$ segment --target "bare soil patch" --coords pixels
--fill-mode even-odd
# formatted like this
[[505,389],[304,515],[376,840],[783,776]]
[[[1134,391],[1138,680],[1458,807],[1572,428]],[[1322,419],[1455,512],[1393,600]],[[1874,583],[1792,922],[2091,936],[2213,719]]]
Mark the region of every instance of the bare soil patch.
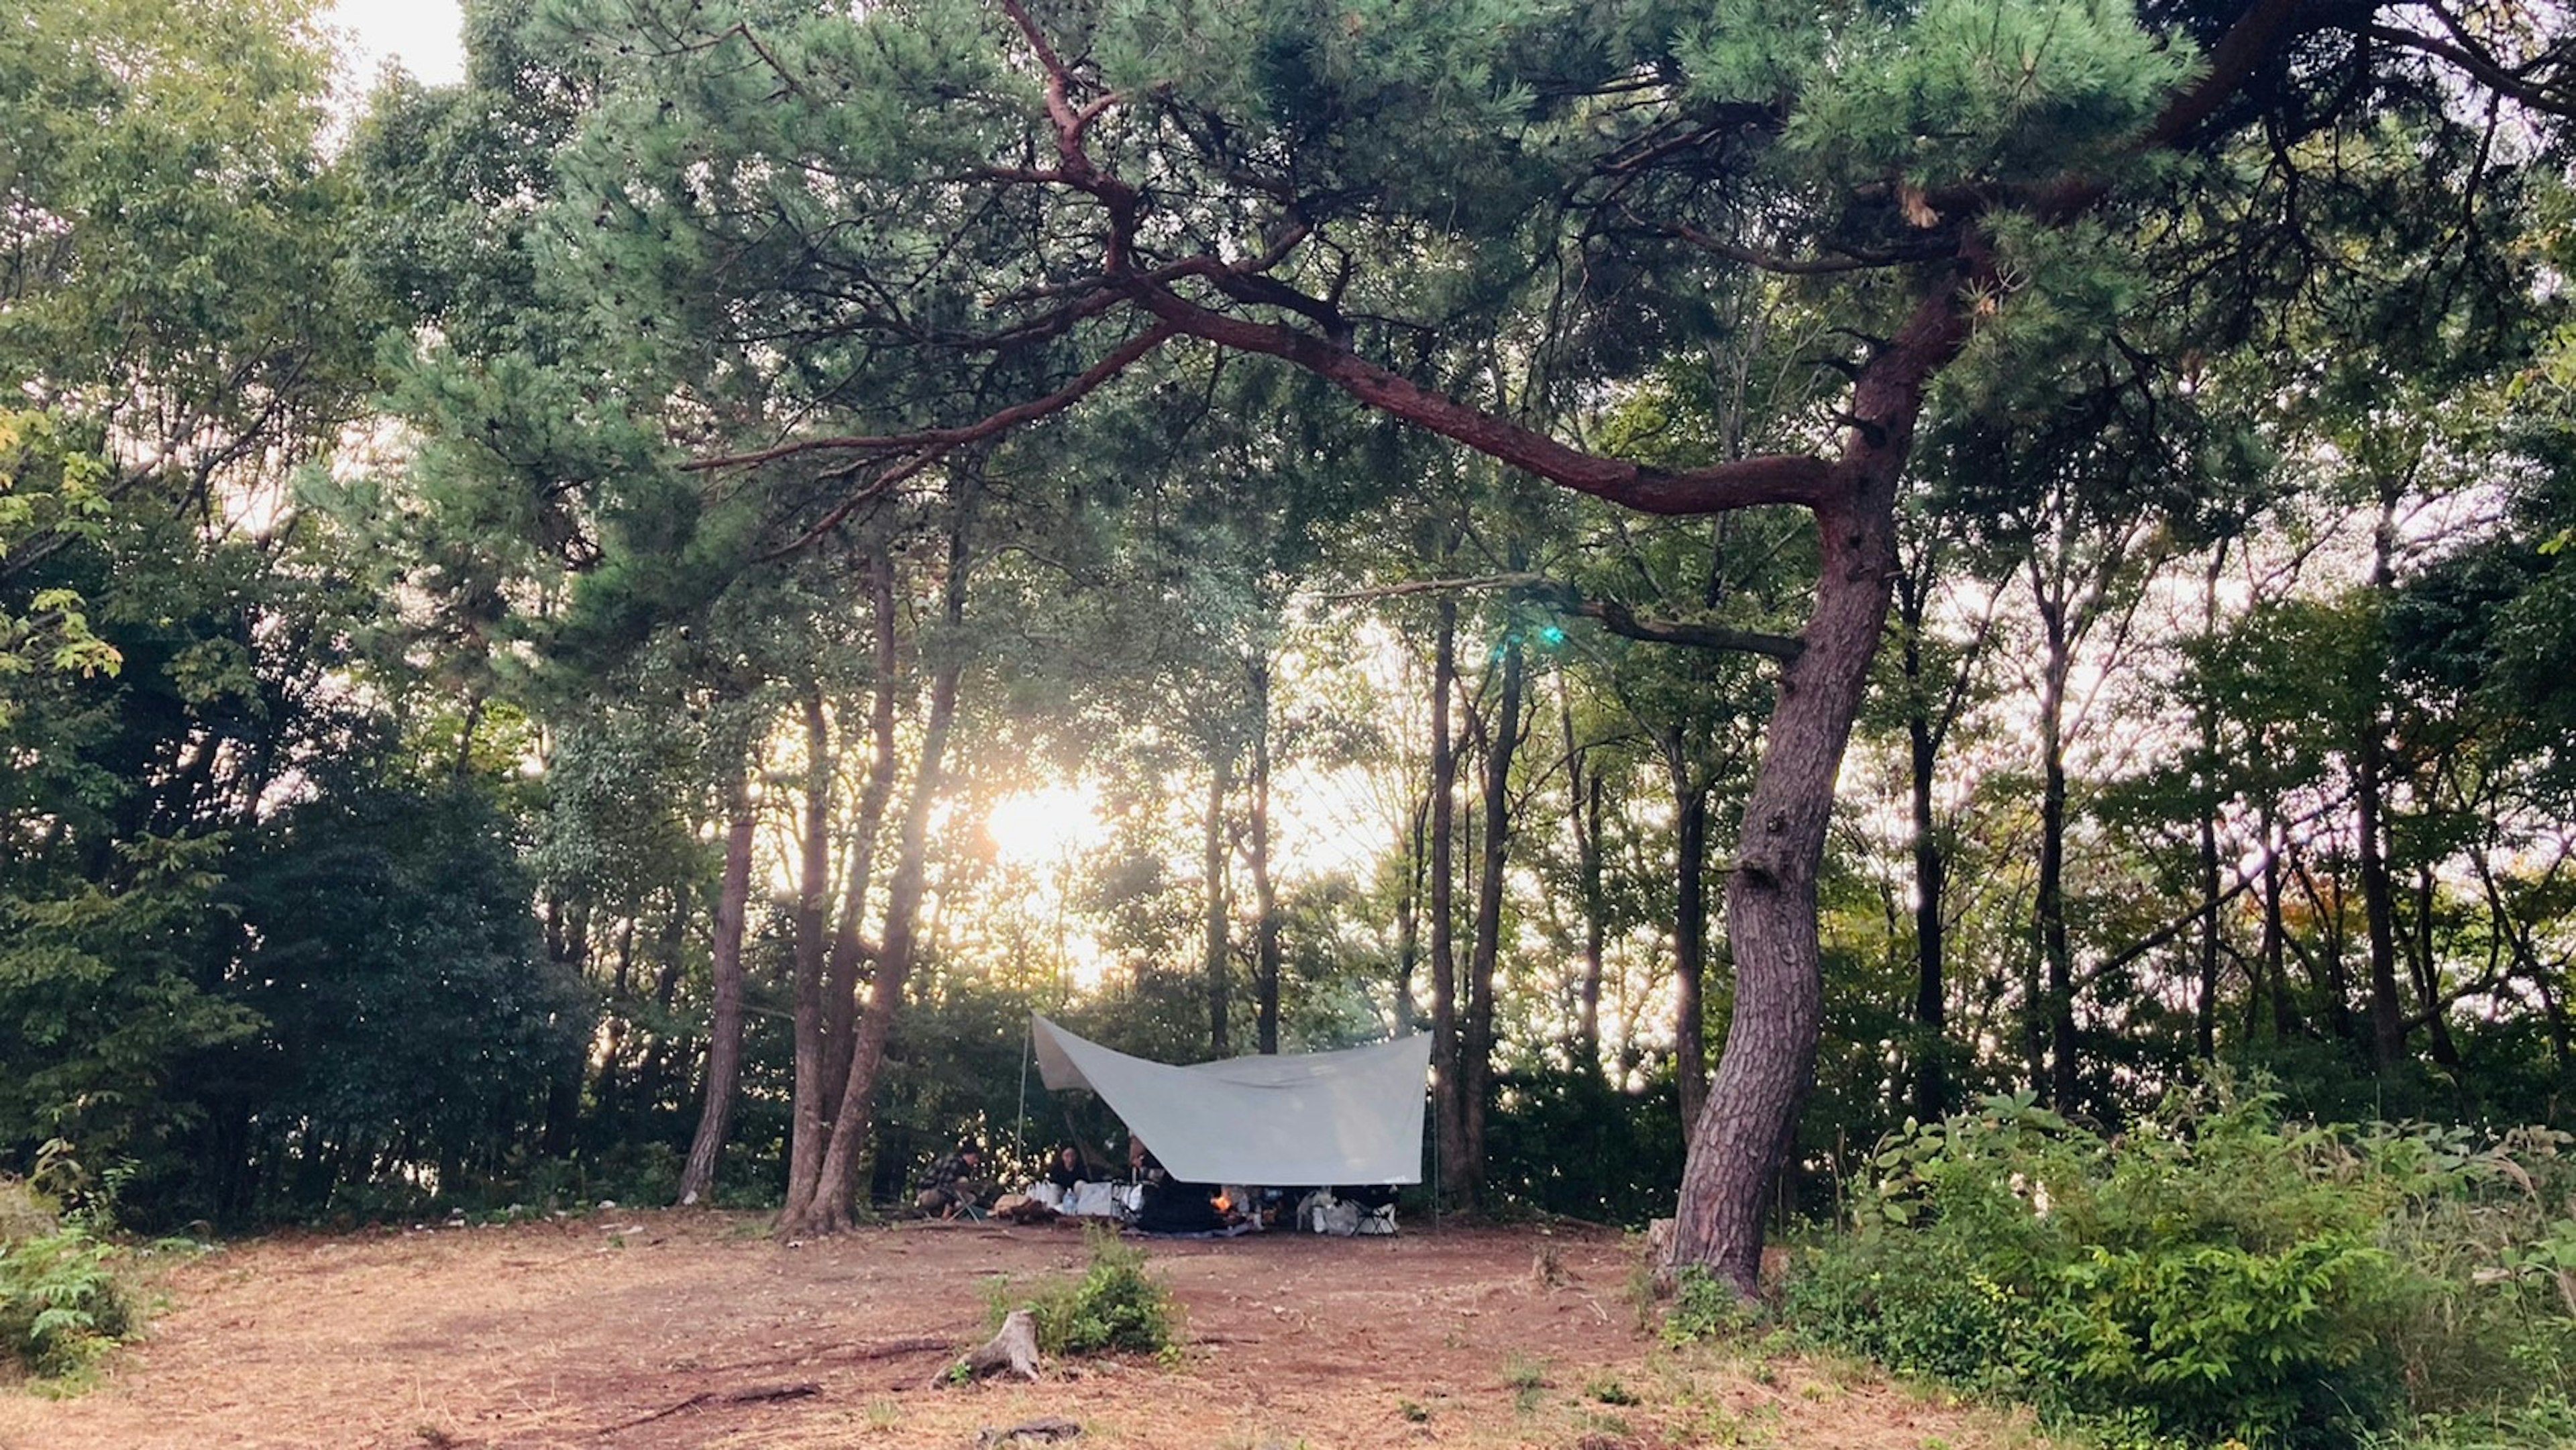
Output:
[[211,1447],[764,1447],[975,1446],[983,1433],[1056,1418],[1079,1424],[1078,1447],[1520,1446],[1618,1450],[1741,1444],[1886,1450],[1970,1450],[2032,1443],[2020,1427],[1837,1366],[1663,1349],[1640,1321],[1631,1290],[1635,1251],[1615,1235],[1469,1228],[1360,1241],[1280,1233],[1217,1241],[1151,1242],[1150,1260],[1184,1305],[1186,1349],[1173,1359],[1052,1364],[1045,1382],[930,1388],[938,1370],[987,1334],[985,1284],[1080,1269],[1082,1237],[1068,1228],[913,1224],[791,1246],[772,1241],[758,1216],[653,1212],[504,1227],[272,1238],[229,1248],[172,1272],[147,1341],[122,1353],[88,1394],[60,1401],[0,1387],[0,1447],[13,1450],[136,1450]]

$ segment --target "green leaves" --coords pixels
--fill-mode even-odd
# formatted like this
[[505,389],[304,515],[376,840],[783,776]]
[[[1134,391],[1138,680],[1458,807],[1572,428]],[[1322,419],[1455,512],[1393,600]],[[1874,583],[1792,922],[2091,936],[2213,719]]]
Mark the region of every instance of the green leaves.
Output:
[[[2036,1109],[2026,1096],[1988,1097],[1976,1111],[1893,1135],[1875,1154],[1877,1213],[1809,1259],[1788,1290],[1791,1316],[1810,1332],[1903,1369],[2008,1392],[2113,1435],[2195,1444],[2349,1445],[2408,1408],[2408,1386],[2428,1409],[2458,1364],[2482,1357],[2494,1290],[2520,1273],[2553,1290],[2562,1235],[2524,1230],[2501,1252],[2463,1250],[2510,1218],[2514,1199],[2560,1181],[2553,1134],[2492,1145],[2463,1130],[2336,1129],[2278,1123],[2266,1098],[2218,1091],[2182,1096],[2108,1140]],[[2564,1336],[2524,1331],[2522,1353],[2553,1364]]]
[[[9,566],[76,541],[96,541],[105,532],[111,512],[106,496],[107,462],[82,434],[50,411],[0,408],[0,566]],[[19,602],[0,590],[0,730],[6,730],[17,714],[16,689],[7,679],[42,670],[85,676],[116,673],[123,663],[120,652],[93,632],[83,591],[65,585],[40,583]]]
[[113,1245],[99,1241],[85,1224],[71,1221],[45,1233],[17,1239],[0,1236],[0,1350],[40,1376],[76,1375],[132,1329],[132,1310],[113,1272],[120,1253]]

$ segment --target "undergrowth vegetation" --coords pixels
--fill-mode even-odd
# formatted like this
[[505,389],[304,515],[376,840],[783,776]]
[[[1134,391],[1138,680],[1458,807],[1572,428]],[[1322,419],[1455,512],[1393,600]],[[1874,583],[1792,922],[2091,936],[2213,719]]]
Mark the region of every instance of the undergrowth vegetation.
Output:
[[1022,1290],[1006,1277],[991,1280],[986,1291],[991,1321],[996,1327],[1013,1308],[1026,1308],[1033,1316],[1040,1352],[1050,1356],[1127,1352],[1161,1355],[1177,1349],[1178,1310],[1167,1284],[1146,1271],[1146,1256],[1140,1247],[1122,1242],[1113,1230],[1086,1228],[1087,1269],[1079,1276],[1046,1278]]
[[[43,1185],[0,1176],[0,1365],[54,1380],[76,1377],[134,1328],[133,1306],[114,1273],[120,1250],[104,1238],[108,1199],[102,1192],[76,1196],[71,1210]],[[59,1153],[39,1154],[39,1174],[59,1179],[78,1176],[78,1166]]]
[[[1943,1123],[1911,1124],[1882,1145],[1852,1228],[1804,1248],[1784,1289],[1784,1313],[1803,1335],[1901,1371],[2032,1403],[2048,1419],[2116,1447],[2538,1446],[2576,1444],[2576,1169],[2565,1134],[2533,1129],[2488,1138],[2457,1128],[2312,1126],[2281,1122],[2272,1098],[2224,1089],[2177,1095],[2123,1133],[2105,1138],[2018,1097],[1996,1097]],[[1670,1324],[1683,1334],[1725,1328],[1727,1309],[1686,1288]]]

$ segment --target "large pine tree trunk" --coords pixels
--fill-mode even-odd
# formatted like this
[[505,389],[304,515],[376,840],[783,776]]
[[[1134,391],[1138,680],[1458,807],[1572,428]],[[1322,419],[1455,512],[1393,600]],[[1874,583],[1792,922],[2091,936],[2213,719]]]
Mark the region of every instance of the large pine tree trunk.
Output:
[[718,1163],[729,1129],[740,1073],[743,1035],[743,977],[742,958],[756,818],[748,776],[749,764],[747,755],[730,784],[725,860],[712,955],[714,997],[709,1054],[700,1119],[679,1181],[677,1201],[682,1207],[702,1203],[711,1195]]
[[1852,397],[1854,421],[1834,470],[1840,501],[1816,509],[1821,559],[1815,608],[1801,636],[1803,648],[1786,669],[1749,798],[1726,901],[1735,969],[1735,1008],[1706,1104],[1693,1123],[1672,1239],[1671,1263],[1706,1265],[1745,1295],[1757,1288],[1766,1208],[1776,1175],[1794,1141],[1800,1112],[1812,1081],[1822,1019],[1817,886],[1839,769],[1885,621],[1896,567],[1895,508],[1898,486],[1929,379],[1955,354],[1967,329],[1947,292],[1921,303],[1902,330],[1865,365]]
[[1509,776],[1520,733],[1525,663],[1517,640],[1506,644],[1496,727],[1485,755],[1484,824],[1468,988],[1468,1008],[1463,1036],[1461,1083],[1463,1123],[1461,1156],[1468,1171],[1461,1181],[1470,1191],[1470,1202],[1481,1193],[1487,1101],[1490,1095],[1495,995],[1510,826]]

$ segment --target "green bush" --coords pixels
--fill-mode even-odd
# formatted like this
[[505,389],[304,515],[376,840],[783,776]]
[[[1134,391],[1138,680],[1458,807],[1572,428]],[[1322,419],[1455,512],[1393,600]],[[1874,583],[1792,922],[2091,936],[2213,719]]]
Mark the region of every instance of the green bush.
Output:
[[1089,1266],[1080,1277],[1041,1281],[1029,1295],[1013,1295],[1008,1280],[997,1280],[989,1297],[994,1326],[1015,1306],[1031,1311],[1041,1352],[1052,1356],[1094,1354],[1119,1351],[1159,1355],[1176,1347],[1177,1309],[1166,1285],[1146,1272],[1143,1249],[1120,1241],[1114,1230],[1086,1229]]
[[112,1272],[119,1250],[95,1237],[84,1219],[56,1222],[46,1204],[22,1184],[0,1179],[0,1280],[0,1353],[39,1376],[64,1376],[83,1369],[132,1330],[132,1308]]
[[2482,1148],[2459,1133],[2284,1126],[2266,1097],[2216,1090],[2177,1098],[2107,1141],[2019,1098],[1998,1097],[1942,1124],[1909,1126],[1882,1145],[1855,1230],[1806,1249],[1787,1288],[1786,1313],[1806,1334],[1910,1372],[2031,1401],[2058,1422],[2081,1421],[2113,1443],[2336,1448],[2377,1442],[2411,1424],[2544,1424],[2549,1411],[2535,1387],[2566,1384],[2576,1318],[2575,1232],[2552,1206],[2566,1201],[2558,1139],[2532,1133]]
[[1672,1302],[1663,1317],[1663,1339],[1673,1345],[1735,1336],[1755,1326],[1759,1312],[1727,1283],[1698,1266],[1687,1266],[1680,1272],[1673,1286]]

